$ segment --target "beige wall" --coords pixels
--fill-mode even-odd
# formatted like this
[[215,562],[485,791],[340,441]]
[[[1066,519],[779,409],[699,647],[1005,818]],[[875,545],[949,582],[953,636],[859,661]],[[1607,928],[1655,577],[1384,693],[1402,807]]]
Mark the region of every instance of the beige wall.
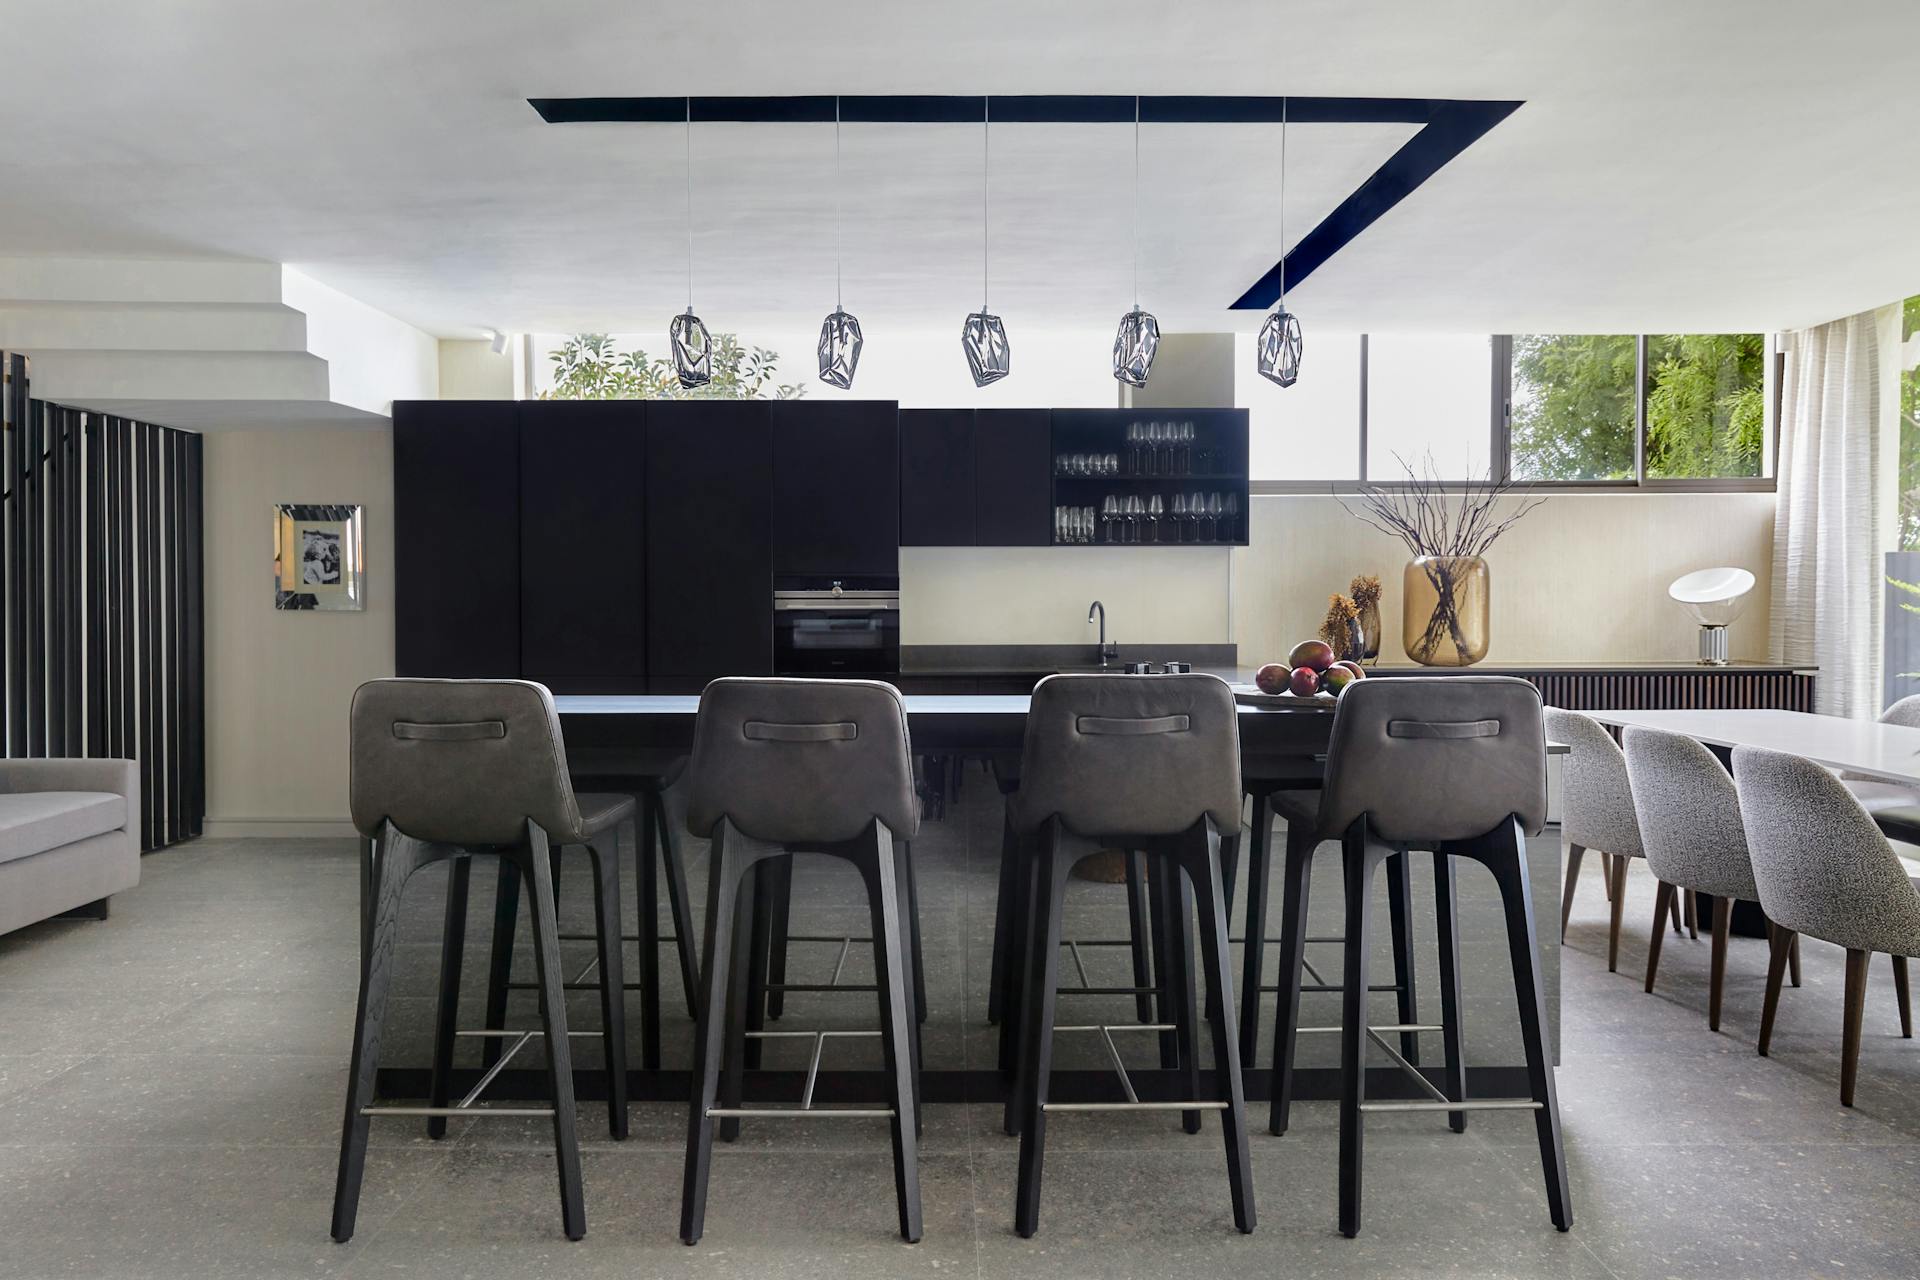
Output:
[[510,343],[505,353],[495,354],[487,340],[440,339],[438,346],[439,398],[466,400],[507,400],[515,398],[513,356],[518,344]]
[[935,548],[901,548],[901,639],[903,644],[1090,644],[1095,634],[1086,623],[1089,603],[1097,597],[1106,605],[1109,640],[1120,643],[1228,642],[1229,551],[1224,548]]
[[[282,431],[211,432],[204,437],[208,807],[207,834],[347,834],[347,731],[350,694],[365,679],[394,673],[391,443],[389,431]],[[283,612],[273,609],[270,509],[278,502],[361,504],[366,520],[368,606],[364,612]]]

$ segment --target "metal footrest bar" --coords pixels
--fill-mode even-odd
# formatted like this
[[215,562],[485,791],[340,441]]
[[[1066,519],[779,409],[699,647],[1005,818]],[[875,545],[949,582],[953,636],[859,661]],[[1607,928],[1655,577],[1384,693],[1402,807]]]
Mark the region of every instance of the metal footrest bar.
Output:
[[[1377,1024],[1369,1027],[1369,1033],[1377,1032],[1384,1033],[1402,1032],[1413,1033],[1442,1031],[1444,1027],[1438,1024]],[[1338,1025],[1314,1026],[1296,1028],[1296,1034],[1338,1034],[1345,1028]]]
[[1453,1100],[1429,1081],[1424,1074],[1389,1044],[1379,1032],[1368,1027],[1367,1035],[1396,1065],[1424,1091],[1437,1102],[1451,1104]]
[[[598,941],[598,935],[590,933],[559,933],[558,940],[562,942]],[[621,941],[637,943],[643,940],[639,934],[623,932],[620,936]],[[677,944],[679,940],[677,935],[662,934],[657,937],[656,941],[663,944],[670,943]]]
[[865,1119],[892,1118],[895,1114],[894,1109],[812,1108],[716,1108],[709,1108],[706,1114],[714,1118],[848,1118]]
[[[506,1068],[516,1054],[536,1037],[544,1037],[544,1031],[535,1030],[525,1031],[489,1029],[454,1032],[457,1037],[498,1039],[511,1037],[514,1041],[463,1098],[451,1106],[369,1106],[361,1108],[361,1114],[367,1116],[448,1118],[457,1116],[530,1117],[552,1117],[554,1108],[482,1107],[475,1105],[486,1089]],[[599,1036],[599,1032],[570,1032],[568,1036],[577,1035]]]
[[1221,1111],[1228,1109],[1229,1103],[1222,1101],[1198,1100],[1194,1101],[1169,1101],[1058,1103],[1050,1102],[1043,1104],[1042,1110],[1052,1112],[1178,1111],[1206,1110]]
[[551,1108],[540,1109],[493,1106],[486,1107],[452,1106],[445,1107],[411,1106],[369,1106],[361,1109],[361,1114],[370,1117],[446,1117],[469,1116],[498,1117],[551,1117],[554,1113]]
[[813,1108],[813,1100],[825,1044],[827,1038],[880,1038],[881,1032],[876,1029],[818,1030],[777,1029],[745,1031],[746,1037],[753,1039],[810,1039],[814,1041],[801,1101],[798,1108],[710,1108],[707,1114],[716,1117],[746,1117],[831,1116],[843,1118],[868,1118],[893,1117],[894,1109]]
[[[1141,1103],[1112,1036],[1113,1031],[1137,1031],[1166,1032],[1178,1030],[1174,1024],[1160,1023],[1055,1025],[1053,1032],[1098,1033],[1102,1038],[1117,1076],[1128,1101],[1124,1103],[1086,1104],[1048,1104],[1048,1109],[1065,1110],[1103,1110],[1133,1108],[1152,1109],[1169,1109],[1157,1103]],[[1195,1104],[1191,1106],[1175,1104],[1175,1109],[1206,1109],[1213,1104]]]
[[1496,1110],[1540,1110],[1544,1104],[1530,1099],[1492,1100],[1481,1099],[1443,1102],[1399,1101],[1362,1102],[1357,1107],[1361,1112],[1454,1112]]

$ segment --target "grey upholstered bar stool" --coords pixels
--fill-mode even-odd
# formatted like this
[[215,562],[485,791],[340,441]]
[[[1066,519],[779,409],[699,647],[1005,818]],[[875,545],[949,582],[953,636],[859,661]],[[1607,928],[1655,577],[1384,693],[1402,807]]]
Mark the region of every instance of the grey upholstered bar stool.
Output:
[[1840,1099],[1843,1106],[1853,1105],[1861,1038],[1868,964],[1873,952],[1887,952],[1893,959],[1904,1037],[1913,1035],[1908,1011],[1907,958],[1920,955],[1920,893],[1871,815],[1832,772],[1798,756],[1738,746],[1732,752],[1733,770],[1761,905],[1775,925],[1758,1048],[1762,1057],[1768,1053],[1788,946],[1799,933],[1846,948]]
[[[1128,1109],[1221,1110],[1235,1225],[1245,1233],[1255,1226],[1255,1211],[1231,978],[1222,854],[1223,832],[1238,832],[1241,797],[1237,707],[1226,683],[1210,675],[1069,675],[1044,678],[1034,689],[1026,724],[1021,788],[1015,798],[1013,825],[1028,857],[1028,937],[1022,953],[1019,1104],[1023,1109],[1015,1226],[1020,1236],[1032,1236],[1038,1225],[1047,1115],[1051,1110]],[[1183,1062],[1189,1099],[1141,1102],[1122,1072],[1125,1103],[1051,1103],[1049,1089],[1064,902],[1069,873],[1076,860],[1105,846],[1142,851],[1151,859],[1163,909],[1154,932],[1172,943],[1164,949],[1175,991],[1184,988]],[[1215,1097],[1200,1098],[1193,1030],[1192,974],[1185,961],[1189,892],[1196,896],[1217,1081]]]
[[[1600,852],[1611,910],[1608,951],[1608,972],[1616,971],[1623,918],[1626,877],[1630,859],[1644,856],[1641,833],[1622,751],[1605,728],[1589,716],[1552,707],[1544,709],[1547,736],[1570,749],[1561,766],[1561,832],[1568,849],[1562,908],[1562,943],[1584,854],[1589,849]],[[1676,932],[1681,928],[1680,903],[1673,903],[1673,921]]]
[[866,883],[875,949],[883,1055],[891,1095],[887,1109],[852,1109],[843,1115],[889,1119],[901,1235],[912,1243],[922,1235],[914,1112],[917,1096],[903,913],[902,843],[916,834],[918,821],[904,703],[894,687],[874,681],[724,678],[709,684],[702,695],[687,782],[689,831],[711,839],[702,998],[695,1057],[680,1232],[683,1242],[696,1243],[702,1234],[716,1120],[795,1114],[795,1110],[742,1106],[754,872],[761,863],[797,852],[827,854],[852,862]]
[[[1546,1018],[1527,863],[1526,836],[1543,828],[1546,809],[1545,740],[1540,694],[1530,682],[1506,677],[1453,676],[1362,680],[1342,693],[1333,728],[1324,790],[1317,794],[1316,839],[1341,841],[1346,881],[1340,1127],[1340,1230],[1352,1237],[1360,1228],[1364,1118],[1369,1111],[1445,1111],[1458,1132],[1469,1109],[1534,1109],[1551,1219],[1560,1230],[1570,1229],[1572,1217],[1556,1093],[1546,1042]],[[1436,1089],[1389,1047],[1382,1030],[1367,1024],[1373,872],[1386,859],[1413,849],[1432,850],[1434,857],[1447,1090]],[[1459,945],[1453,859],[1470,858],[1489,868],[1500,891],[1530,1087],[1527,1099],[1467,1099],[1462,1041]],[[1369,1039],[1397,1061],[1434,1099],[1426,1102],[1366,1102],[1364,1048]],[[1290,1072],[1295,1032],[1283,1016],[1277,1070]]]
[[[370,1116],[428,1116],[430,1134],[441,1136],[448,1115],[551,1115],[565,1234],[576,1241],[586,1232],[571,1065],[550,862],[552,847],[587,844],[595,866],[603,1047],[612,1134],[623,1138],[627,1133],[623,973],[619,932],[617,839],[631,832],[635,804],[626,796],[577,796],[569,785],[558,717],[546,688],[518,680],[381,679],[358,688],[351,711],[351,810],[357,830],[375,841],[370,948],[362,971],[331,1234],[341,1242],[353,1234],[365,1161]],[[551,1107],[491,1109],[474,1107],[494,1069],[457,1106],[448,1104],[471,859],[480,854],[496,855],[529,884],[542,1023],[539,1032],[512,1033],[495,1026],[481,1036],[516,1036],[510,1054],[536,1036],[545,1042]],[[374,1089],[402,895],[408,879],[423,866],[451,859],[430,1102],[426,1107],[375,1107]]]

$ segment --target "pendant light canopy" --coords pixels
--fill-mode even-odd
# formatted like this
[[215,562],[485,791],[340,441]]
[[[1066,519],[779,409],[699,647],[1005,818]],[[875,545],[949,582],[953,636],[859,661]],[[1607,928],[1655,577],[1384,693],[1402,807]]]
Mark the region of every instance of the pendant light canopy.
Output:
[[858,319],[844,310],[841,295],[842,256],[841,251],[841,203],[840,100],[836,95],[834,131],[835,171],[836,308],[823,321],[817,345],[818,370],[821,381],[843,390],[851,388],[863,345],[863,335]]
[[1010,348],[1003,321],[989,311],[987,303],[989,273],[990,119],[990,98],[983,114],[983,302],[980,310],[967,316],[963,324],[962,345],[975,385],[983,388],[1006,377],[1010,371]]
[[693,267],[691,101],[689,96],[686,105],[686,199],[688,302],[686,311],[673,319],[670,326],[670,339],[673,361],[680,386],[690,390],[709,385],[712,375],[712,343],[707,328],[693,310]]
[[1260,330],[1256,345],[1256,366],[1260,375],[1282,387],[1293,386],[1298,377],[1303,343],[1299,320],[1285,308],[1285,261],[1287,250],[1285,227],[1285,203],[1287,108],[1283,97],[1280,166],[1280,235],[1281,241],[1280,294],[1276,310],[1267,316]]
[[1139,167],[1140,145],[1140,99],[1136,94],[1133,148],[1133,266],[1135,302],[1132,309],[1121,318],[1113,347],[1112,367],[1114,378],[1137,389],[1146,385],[1159,344],[1159,326],[1156,318],[1139,307]]

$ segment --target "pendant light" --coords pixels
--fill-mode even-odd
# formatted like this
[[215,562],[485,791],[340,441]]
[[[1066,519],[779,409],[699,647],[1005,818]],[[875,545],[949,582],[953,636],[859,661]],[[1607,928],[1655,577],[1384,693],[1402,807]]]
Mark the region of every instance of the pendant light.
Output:
[[1133,248],[1134,306],[1120,320],[1113,349],[1112,364],[1114,378],[1132,387],[1139,388],[1146,386],[1159,341],[1159,326],[1155,317],[1139,307],[1139,253],[1138,249],[1139,211],[1140,100],[1136,94],[1133,145]]
[[836,308],[823,321],[817,347],[819,377],[824,382],[844,390],[851,388],[863,344],[862,330],[857,318],[843,310],[841,298],[842,252],[841,227],[841,150],[840,143],[841,109],[840,97],[836,96],[834,127],[835,172]]
[[686,216],[687,238],[688,304],[684,313],[675,317],[669,326],[673,360],[680,387],[690,390],[709,385],[712,375],[712,344],[707,328],[693,310],[693,235],[692,210],[691,97],[686,100]]
[[1299,320],[1285,308],[1286,259],[1287,249],[1285,216],[1287,99],[1282,98],[1282,130],[1280,154],[1280,236],[1282,248],[1280,267],[1280,294],[1276,310],[1267,316],[1260,330],[1256,345],[1256,363],[1259,374],[1282,387],[1291,387],[1297,380],[1303,344]]
[[963,324],[962,345],[976,387],[985,387],[1006,377],[1010,371],[1010,349],[1004,325],[1000,317],[989,312],[987,304],[989,271],[990,123],[990,98],[984,99],[983,124],[983,302],[980,310],[967,316]]

